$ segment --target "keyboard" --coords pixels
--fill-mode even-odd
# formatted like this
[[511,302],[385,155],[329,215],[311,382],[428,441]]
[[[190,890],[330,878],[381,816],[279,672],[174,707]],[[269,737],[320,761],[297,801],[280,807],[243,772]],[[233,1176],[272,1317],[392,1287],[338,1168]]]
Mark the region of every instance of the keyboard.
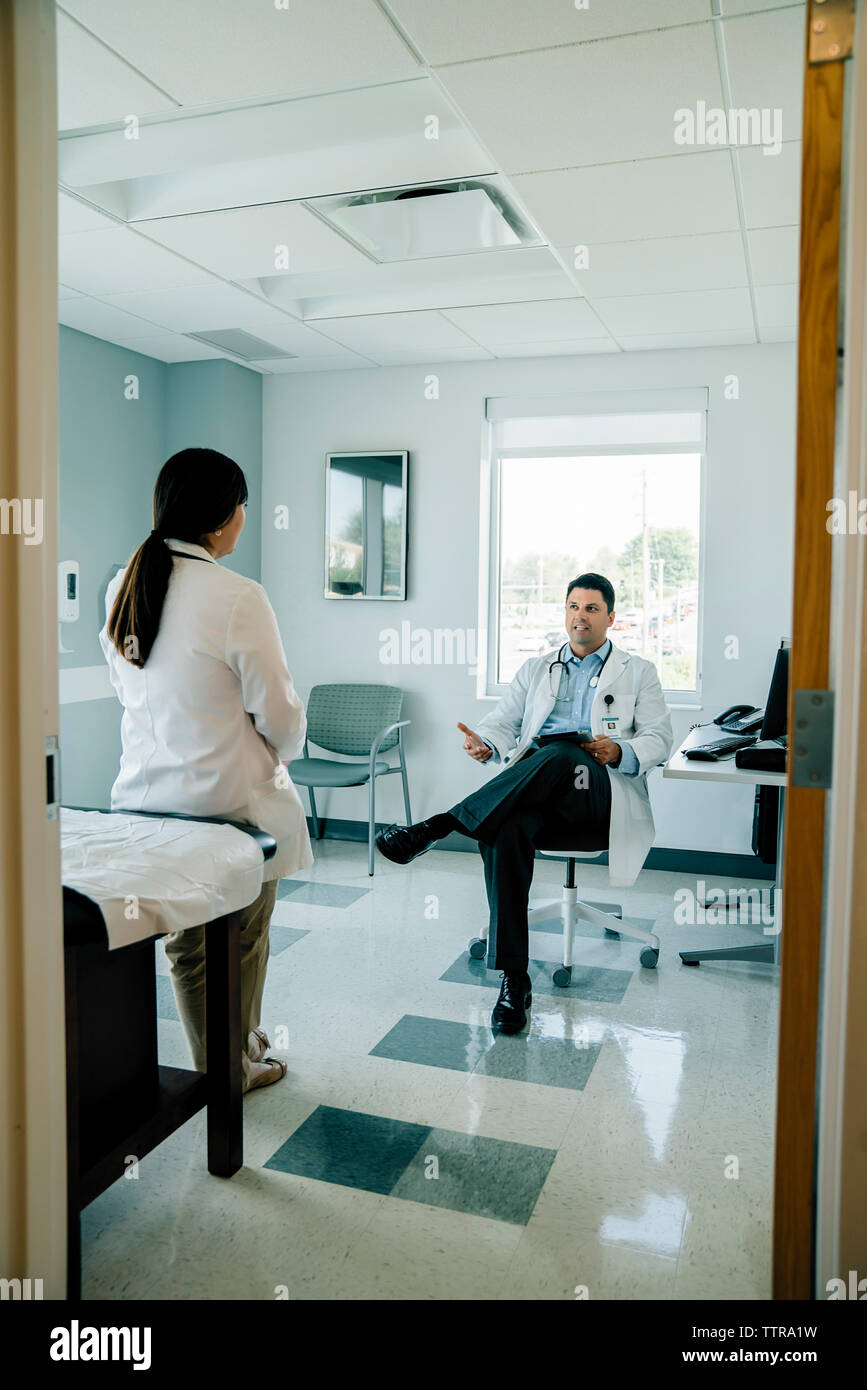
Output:
[[735,736],[714,741],[710,743],[694,746],[684,750],[684,755],[687,759],[713,761],[733,755],[737,750],[753,745],[757,740],[757,735]]

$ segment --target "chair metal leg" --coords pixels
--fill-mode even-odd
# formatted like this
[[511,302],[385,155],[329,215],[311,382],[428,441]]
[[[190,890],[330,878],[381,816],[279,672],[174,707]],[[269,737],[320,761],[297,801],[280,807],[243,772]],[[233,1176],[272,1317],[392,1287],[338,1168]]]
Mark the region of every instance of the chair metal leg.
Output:
[[308,786],[308,792],[311,810],[311,816],[313,824],[314,838],[318,839],[321,838],[321,830],[314,797],[314,790],[312,786]]
[[369,778],[369,824],[368,847],[368,876],[374,876],[374,851],[375,829],[375,776]]
[[399,755],[401,772],[403,787],[403,793],[405,809],[406,826],[412,825],[407,772],[405,763],[403,746],[401,740],[399,748]]
[[577,900],[577,887],[564,886],[561,912],[563,928],[563,966],[571,969],[573,962],[573,944],[575,911]]

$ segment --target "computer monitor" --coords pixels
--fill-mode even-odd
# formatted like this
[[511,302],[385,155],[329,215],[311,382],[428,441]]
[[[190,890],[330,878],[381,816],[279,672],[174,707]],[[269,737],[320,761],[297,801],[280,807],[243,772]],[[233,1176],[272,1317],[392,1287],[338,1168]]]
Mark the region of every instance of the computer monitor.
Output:
[[787,723],[789,657],[789,642],[783,641],[778,649],[773,673],[769,689],[761,732],[761,739],[775,739],[786,733]]

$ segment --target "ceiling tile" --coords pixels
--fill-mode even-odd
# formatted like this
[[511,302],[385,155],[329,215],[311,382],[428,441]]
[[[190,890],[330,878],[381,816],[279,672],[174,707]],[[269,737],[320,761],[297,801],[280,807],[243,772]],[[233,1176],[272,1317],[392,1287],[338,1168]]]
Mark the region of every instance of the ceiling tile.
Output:
[[765,156],[759,148],[741,148],[735,155],[740,167],[744,198],[744,208],[747,227],[782,227],[800,223],[801,143],[797,141],[784,144],[779,156]]
[[591,355],[620,351],[618,346],[609,336],[583,339],[561,340],[550,342],[535,342],[497,343],[493,351],[496,358],[514,358],[583,355]]
[[784,285],[757,286],[755,290],[756,306],[760,329],[763,335],[766,329],[796,327],[798,322],[798,284]]
[[200,104],[396,80],[418,71],[418,64],[374,0],[295,0],[279,10],[274,3],[240,3],[236,0],[152,0],[145,4],[118,4],[116,0],[63,0],[64,7],[109,46],[184,105]]
[[797,341],[798,333],[797,323],[790,327],[779,326],[769,327],[763,327],[761,330],[761,343],[793,342]]
[[660,350],[721,346],[750,345],[757,341],[752,327],[741,330],[717,330],[709,332],[667,334],[625,335],[620,338],[621,345],[625,351]]
[[781,112],[779,138],[785,141],[799,140],[801,133],[806,31],[806,11],[799,6],[727,20],[723,26],[725,48],[727,56],[732,102],[737,108],[779,108]]
[[604,328],[583,299],[576,299],[488,306],[447,310],[447,317],[475,340],[494,350],[499,343],[525,343],[563,339],[601,338],[605,336]]
[[722,12],[724,16],[734,15],[794,6],[803,10],[805,6],[805,0],[721,0]]
[[402,313],[319,320],[316,325],[325,335],[350,348],[379,360],[380,353],[386,354],[419,352],[423,354],[440,349],[461,349],[475,346],[458,328],[441,314],[434,312],[410,312]]
[[160,335],[130,338],[117,335],[107,339],[116,345],[168,363],[191,361],[219,359],[226,355],[206,345],[178,335]]
[[143,235],[197,262],[225,278],[234,280],[278,275],[274,253],[277,246],[288,247],[288,275],[318,271],[329,267],[370,266],[370,259],[299,203],[283,202],[174,218],[158,219],[136,224]]
[[267,326],[261,328],[258,335],[275,347],[300,356],[333,356],[338,351],[330,338],[325,337],[313,327],[296,322],[281,314],[275,320],[269,320]]
[[176,103],[168,96],[71,20],[58,8],[56,16],[58,129],[62,131],[123,120],[130,112],[142,116],[176,109]]
[[348,351],[340,355],[332,355],[327,357],[303,358],[288,360],[261,361],[253,364],[274,375],[324,371],[336,371],[356,369],[376,369],[376,364]]
[[122,226],[114,226],[110,229],[75,233],[58,238],[59,275],[63,281],[87,294],[99,296],[138,291],[214,284],[213,278],[207,271],[168,251]]
[[618,341],[625,335],[691,333],[701,332],[752,331],[753,322],[748,288],[672,293],[597,299],[594,307],[605,326]]
[[58,235],[62,236],[87,231],[112,229],[118,225],[116,221],[61,189],[58,193]]
[[119,309],[139,315],[169,331],[185,333],[227,328],[239,328],[266,336],[270,328],[277,332],[283,326],[293,322],[288,316],[237,288],[214,281],[209,288],[189,288],[103,296],[104,302]]
[[753,281],[760,285],[795,284],[799,278],[799,226],[786,227],[759,229],[748,232],[748,238]]
[[739,223],[730,152],[719,150],[586,168],[517,176],[514,180],[515,188],[551,244],[559,247],[737,230]]
[[[650,285],[656,293],[738,287],[748,283],[741,233],[733,231],[724,233],[648,239],[615,243],[591,244],[588,248],[589,268],[575,271],[581,289],[588,298],[645,294]],[[560,248],[565,259],[573,256],[573,247]]]
[[436,65],[594,40],[708,19],[708,0],[608,0],[581,10],[563,0],[532,0],[532,4],[504,4],[502,0],[436,0],[391,0],[391,9],[427,62]]
[[392,350],[382,346],[369,354],[377,364],[384,367],[410,365],[426,366],[440,363],[491,360],[494,355],[485,349],[467,341],[464,346],[457,348],[434,347],[426,351],[422,349]]
[[58,300],[80,298],[84,297],[81,292],[59,283],[58,288]]
[[443,67],[438,73],[481,139],[507,174],[599,164],[609,161],[669,155],[678,151],[674,138],[676,109],[694,106],[699,99],[720,106],[722,98],[712,23],[708,23],[534,53]]
[[146,336],[156,332],[157,326],[140,315],[136,315],[88,297],[62,299],[58,307],[58,322],[66,326],[110,341],[117,337],[127,337]]

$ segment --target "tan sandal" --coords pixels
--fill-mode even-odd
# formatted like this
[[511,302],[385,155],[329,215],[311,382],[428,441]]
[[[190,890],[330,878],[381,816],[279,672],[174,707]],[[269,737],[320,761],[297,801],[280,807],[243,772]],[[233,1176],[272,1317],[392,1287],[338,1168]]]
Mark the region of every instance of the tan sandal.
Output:
[[247,1042],[247,1053],[251,1062],[255,1063],[261,1061],[270,1045],[270,1041],[263,1029],[257,1028],[249,1034]]
[[281,1060],[271,1057],[261,1059],[261,1063],[269,1068],[255,1079],[251,1081],[246,1088],[246,1092],[276,1083],[286,1075],[287,1064]]

